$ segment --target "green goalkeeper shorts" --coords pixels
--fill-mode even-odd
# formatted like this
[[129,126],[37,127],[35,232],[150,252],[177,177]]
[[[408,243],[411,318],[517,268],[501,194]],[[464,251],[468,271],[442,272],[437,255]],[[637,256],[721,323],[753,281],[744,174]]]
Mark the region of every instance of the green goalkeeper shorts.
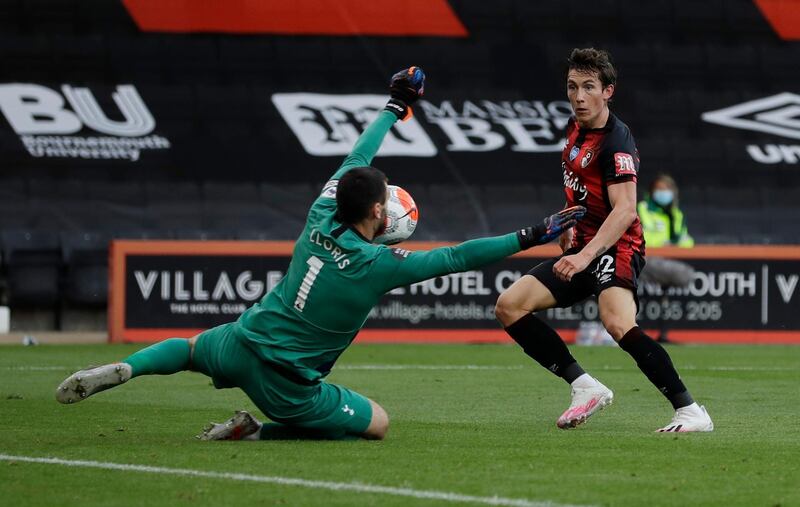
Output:
[[335,384],[323,382],[307,385],[292,380],[286,372],[281,372],[258,358],[237,334],[232,322],[208,330],[200,334],[195,344],[192,360],[192,369],[211,377],[217,389],[240,387],[262,412],[274,421],[306,429],[324,438],[340,438],[346,435],[359,435],[366,431],[372,416],[372,409],[368,399],[356,392]]

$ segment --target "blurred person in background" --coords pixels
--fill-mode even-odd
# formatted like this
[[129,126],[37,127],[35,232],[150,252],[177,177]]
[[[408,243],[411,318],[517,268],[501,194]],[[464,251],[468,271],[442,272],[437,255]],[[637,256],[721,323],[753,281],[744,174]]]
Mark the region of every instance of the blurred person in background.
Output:
[[689,235],[684,215],[678,206],[678,189],[675,180],[667,174],[659,174],[650,184],[649,190],[644,199],[638,203],[637,208],[647,246],[652,247],[672,246],[687,247],[695,246],[693,238]]
[[[638,202],[637,209],[646,243],[650,247],[660,247],[673,246],[689,248],[694,246],[694,240],[689,234],[684,215],[678,206],[678,188],[674,179],[666,173],[660,173],[651,183],[644,200]],[[663,291],[662,302],[666,306],[668,302],[667,291],[671,288],[683,288],[689,285],[693,279],[694,269],[686,263],[661,257],[652,257],[642,274],[641,281],[645,283],[654,283],[660,285]],[[668,319],[661,319],[658,340],[663,343],[668,343]]]

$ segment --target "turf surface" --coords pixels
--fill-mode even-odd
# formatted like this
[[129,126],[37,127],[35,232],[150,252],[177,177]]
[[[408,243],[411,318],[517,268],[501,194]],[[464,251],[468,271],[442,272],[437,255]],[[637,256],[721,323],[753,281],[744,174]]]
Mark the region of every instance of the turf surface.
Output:
[[[778,506],[800,505],[800,442],[798,428],[800,347],[669,347],[669,351],[695,397],[707,407],[717,427],[714,433],[681,435],[653,434],[654,429],[668,422],[673,411],[622,351],[610,348],[583,348],[573,351],[584,367],[616,392],[615,403],[581,427],[563,432],[554,423],[569,402],[569,387],[532,362],[514,346],[354,345],[341,359],[329,380],[350,386],[384,405],[393,421],[388,439],[381,442],[201,442],[192,438],[206,422],[225,420],[238,407],[258,412],[239,390],[214,390],[205,376],[186,372],[169,377],[145,377],[72,406],[57,405],[53,397],[55,386],[75,368],[124,358],[135,346],[78,346],[0,347],[0,454],[82,460],[364,484],[545,503],[589,505],[661,505]],[[332,491],[305,485],[285,485],[22,462],[0,460],[0,504],[12,506],[205,505],[454,505],[463,503],[358,491]]]

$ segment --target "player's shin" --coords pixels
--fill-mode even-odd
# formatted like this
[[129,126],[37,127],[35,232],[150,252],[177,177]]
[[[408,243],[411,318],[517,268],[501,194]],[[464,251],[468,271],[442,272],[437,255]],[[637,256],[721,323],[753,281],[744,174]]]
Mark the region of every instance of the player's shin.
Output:
[[676,371],[668,354],[661,345],[647,335],[637,326],[628,331],[619,342],[619,346],[633,357],[637,365],[646,376],[672,404],[675,409],[691,405],[694,401]]
[[183,371],[189,368],[191,349],[188,339],[171,338],[144,348],[121,361],[128,364],[132,367],[132,378],[141,375],[157,374],[166,375]]
[[504,329],[523,349],[525,353],[547,369],[563,379],[570,384],[585,373],[570,353],[567,347],[555,330],[532,314],[528,314]]

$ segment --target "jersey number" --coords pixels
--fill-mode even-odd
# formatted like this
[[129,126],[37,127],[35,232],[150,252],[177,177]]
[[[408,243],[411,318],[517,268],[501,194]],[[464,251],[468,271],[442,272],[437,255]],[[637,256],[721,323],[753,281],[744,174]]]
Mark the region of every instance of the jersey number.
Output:
[[301,313],[304,309],[309,293],[313,285],[323,266],[323,262],[315,256],[311,256],[307,261],[309,268],[302,281],[294,304],[294,308]]
[[615,273],[616,269],[614,264],[615,262],[615,257],[610,255],[603,255],[598,262],[597,266],[595,268],[594,273],[599,282],[603,283],[609,280],[611,276]]

